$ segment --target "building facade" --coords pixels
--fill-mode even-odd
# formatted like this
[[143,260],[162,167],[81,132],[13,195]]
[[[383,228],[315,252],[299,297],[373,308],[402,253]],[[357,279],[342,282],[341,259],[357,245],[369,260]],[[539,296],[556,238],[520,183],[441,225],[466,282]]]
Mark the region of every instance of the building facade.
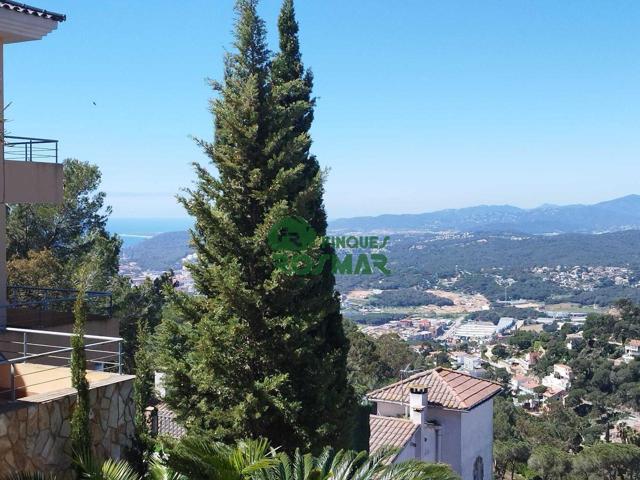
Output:
[[437,368],[430,371],[419,373],[407,379],[369,393],[367,398],[375,404],[375,414],[370,416],[370,451],[374,452],[382,447],[394,447],[400,450],[395,458],[395,462],[411,459],[449,464],[465,480],[491,480],[493,467],[493,399],[502,389],[499,384],[476,378],[465,373],[442,368]]

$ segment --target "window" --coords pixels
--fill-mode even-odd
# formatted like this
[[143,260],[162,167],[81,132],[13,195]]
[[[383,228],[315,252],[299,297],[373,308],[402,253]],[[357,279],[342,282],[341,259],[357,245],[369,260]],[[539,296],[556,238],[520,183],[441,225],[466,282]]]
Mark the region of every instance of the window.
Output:
[[482,457],[478,456],[475,461],[474,463],[473,474],[473,479],[476,480],[484,480],[484,466]]

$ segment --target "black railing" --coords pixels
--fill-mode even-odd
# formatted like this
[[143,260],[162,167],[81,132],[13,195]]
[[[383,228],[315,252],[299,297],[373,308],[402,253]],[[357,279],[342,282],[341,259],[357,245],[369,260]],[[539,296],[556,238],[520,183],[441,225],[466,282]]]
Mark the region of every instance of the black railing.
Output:
[[58,163],[58,140],[12,136],[6,135],[4,138],[4,154],[5,160],[24,161],[42,161]]
[[[8,295],[7,297],[8,303],[5,305],[0,305],[0,308],[17,309],[21,308],[34,310],[66,312],[72,310],[73,305],[78,298],[79,290],[48,288],[25,286],[8,286],[7,291]],[[84,292],[89,313],[111,317],[113,312],[113,301],[111,292],[91,291]]]

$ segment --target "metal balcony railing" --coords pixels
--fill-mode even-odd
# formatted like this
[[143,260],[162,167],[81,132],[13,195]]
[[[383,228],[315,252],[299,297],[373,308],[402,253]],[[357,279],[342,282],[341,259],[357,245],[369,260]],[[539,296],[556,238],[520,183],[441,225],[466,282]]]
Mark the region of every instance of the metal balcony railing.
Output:
[[[8,304],[4,305],[0,305],[0,309],[23,309],[47,311],[70,312],[79,294],[79,290],[48,288],[15,285],[7,287],[7,296]],[[113,301],[111,292],[93,291],[84,292],[88,313],[111,317],[113,312]]]
[[[14,400],[28,394],[32,390],[42,391],[59,387],[62,382],[69,383],[71,378],[71,339],[76,334],[70,333],[8,327],[0,339],[4,359],[0,359],[0,398]],[[107,373],[122,374],[122,338],[92,335],[84,335],[84,347],[87,371],[95,371]]]
[[24,161],[32,161],[53,162],[58,163],[58,140],[35,138],[4,135],[4,152],[5,160]]

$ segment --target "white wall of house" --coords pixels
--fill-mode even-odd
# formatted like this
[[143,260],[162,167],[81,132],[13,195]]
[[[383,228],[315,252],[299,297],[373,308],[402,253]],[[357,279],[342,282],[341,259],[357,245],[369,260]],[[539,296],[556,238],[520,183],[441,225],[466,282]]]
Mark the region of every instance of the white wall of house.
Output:
[[[432,462],[437,461],[448,464],[462,476],[462,480],[474,480],[474,466],[477,458],[481,456],[483,465],[483,480],[491,480],[493,464],[493,400],[491,399],[469,411],[449,410],[430,406],[427,410],[427,424],[422,427],[407,444],[395,460],[398,462],[414,458]],[[406,410],[404,406],[397,403],[377,402],[377,415],[396,417],[402,416]]]
[[[434,422],[440,425],[439,448],[440,455],[439,461],[450,465],[457,473],[462,473],[461,452],[462,426],[461,417],[465,413],[455,410],[447,410],[440,408],[429,408],[427,415],[428,422]],[[424,458],[426,462],[432,458]],[[468,480],[464,477],[463,480]]]
[[377,402],[377,414],[381,416],[392,417],[398,417],[405,416],[408,411],[408,405],[401,405],[397,403],[385,402]]
[[493,462],[493,398],[468,411],[461,414],[462,425],[461,432],[461,459],[462,469],[458,470],[461,474],[463,480],[474,480],[474,465],[478,457],[482,458],[484,476],[482,480],[491,480],[492,476]]
[[405,446],[401,452],[398,455],[395,460],[396,463],[404,462],[405,461],[410,460],[421,459],[416,455],[419,450],[418,446],[420,445],[421,437],[421,433],[419,428],[411,439]]

